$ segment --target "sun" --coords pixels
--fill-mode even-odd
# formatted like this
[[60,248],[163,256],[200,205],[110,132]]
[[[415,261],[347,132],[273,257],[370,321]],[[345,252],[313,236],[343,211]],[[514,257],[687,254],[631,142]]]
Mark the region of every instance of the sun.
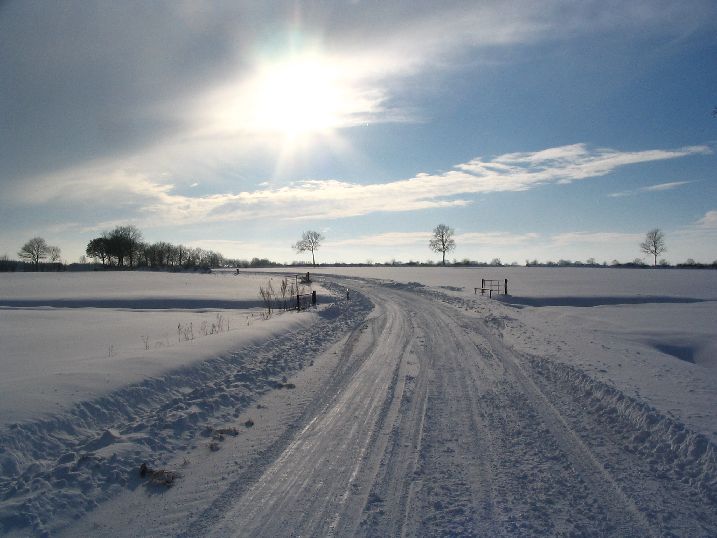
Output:
[[306,135],[328,132],[341,126],[351,105],[351,97],[342,85],[339,72],[327,62],[315,57],[295,58],[263,66],[259,71],[252,88],[251,124],[257,130],[279,133],[290,138],[300,137]]

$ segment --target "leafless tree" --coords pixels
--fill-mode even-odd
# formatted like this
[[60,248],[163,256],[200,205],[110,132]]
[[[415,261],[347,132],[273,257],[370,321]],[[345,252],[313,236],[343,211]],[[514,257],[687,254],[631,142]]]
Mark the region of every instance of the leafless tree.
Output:
[[641,251],[654,257],[654,266],[657,266],[657,257],[659,255],[667,250],[665,244],[665,238],[664,233],[657,228],[647,232],[645,241],[640,244]]
[[325,238],[321,233],[310,230],[302,233],[302,239],[292,246],[296,251],[298,253],[309,251],[312,253],[312,264],[315,268],[316,265],[314,252],[320,247],[321,243]]
[[454,230],[448,226],[443,224],[440,224],[434,228],[432,238],[429,242],[429,246],[435,253],[442,253],[443,260],[442,262],[445,267],[445,259],[446,253],[455,249],[455,241],[453,238]]
[[47,258],[50,252],[50,247],[47,243],[46,240],[40,237],[34,237],[28,241],[23,245],[18,253],[19,257],[30,261],[34,264],[35,270],[39,270],[39,264],[40,260]]
[[61,250],[59,247],[55,246],[49,246],[48,251],[48,257],[51,262],[55,263],[59,263],[61,260]]

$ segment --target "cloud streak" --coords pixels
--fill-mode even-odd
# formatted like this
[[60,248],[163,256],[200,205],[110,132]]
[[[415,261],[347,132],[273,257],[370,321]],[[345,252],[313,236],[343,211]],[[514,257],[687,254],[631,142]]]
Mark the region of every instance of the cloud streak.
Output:
[[[490,159],[476,158],[439,174],[420,173],[413,177],[384,183],[354,183],[332,179],[299,181],[279,188],[263,188],[251,191],[195,196],[175,193],[173,185],[161,182],[138,171],[118,170],[109,165],[97,165],[85,170],[78,170],[47,177],[15,189],[14,196],[26,203],[43,203],[60,199],[68,201],[119,204],[134,210],[135,215],[146,223],[155,226],[244,220],[270,217],[286,220],[323,220],[362,216],[374,213],[407,212],[439,208],[467,206],[475,201],[476,196],[504,192],[520,192],[548,185],[561,185],[607,175],[624,166],[712,153],[708,146],[693,146],[669,150],[650,150],[630,152],[604,148],[592,149],[583,143],[537,151],[505,154]],[[650,187],[654,190],[665,190],[668,183]]]
[[675,189],[687,184],[692,183],[692,181],[677,181],[675,182],[670,182],[658,184],[642,187],[637,189],[622,191],[611,193],[607,196],[614,197],[625,197],[643,193],[654,192],[661,192]]

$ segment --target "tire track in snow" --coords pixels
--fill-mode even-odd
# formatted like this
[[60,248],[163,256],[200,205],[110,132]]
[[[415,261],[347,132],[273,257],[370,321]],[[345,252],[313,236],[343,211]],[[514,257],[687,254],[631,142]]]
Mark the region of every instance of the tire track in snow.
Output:
[[[655,535],[650,523],[538,388],[523,371],[517,359],[485,326],[454,308],[420,298],[416,294],[392,290],[391,300],[420,313],[418,326],[427,333],[426,346],[417,348],[420,363],[428,366],[426,376],[430,381],[425,403],[425,423],[417,452],[418,464],[413,474],[387,473],[380,479],[404,482],[403,487],[377,483],[373,489],[376,495],[367,505],[367,535],[377,532],[395,536],[396,521],[402,517],[405,522],[401,535],[429,535],[502,536],[561,533],[637,535],[646,536]],[[394,451],[401,456],[389,455],[387,464],[401,468],[401,459],[410,456],[410,451],[395,448],[412,444],[410,438],[393,440]],[[399,492],[398,499],[380,497],[381,492]],[[523,459],[508,456],[509,451],[519,454]],[[404,491],[408,491],[408,503],[404,502]],[[527,492],[534,494],[536,498],[525,498]]]
[[486,536],[581,534],[652,535],[652,529],[639,511],[522,368],[517,358],[475,317],[415,293],[391,286],[376,288],[369,284],[364,291],[387,315],[386,325],[375,338],[369,357],[327,413],[315,419],[247,492],[237,499],[219,523],[206,530],[211,535],[233,534],[289,536],[293,535]]
[[383,446],[382,435],[383,427],[397,411],[398,403],[395,398],[400,369],[410,350],[404,317],[390,304],[381,314],[382,323],[377,332],[365,336],[371,344],[366,358],[340,394],[294,438],[290,444],[251,487],[232,501],[232,507],[211,528],[196,529],[209,536],[238,535],[344,535],[353,533],[368,494]]
[[515,384],[531,406],[535,410],[582,480],[589,484],[592,494],[599,500],[600,504],[606,511],[613,528],[608,530],[619,535],[648,536],[656,535],[651,525],[637,507],[632,499],[626,495],[620,486],[596,456],[568,424],[563,416],[540,389],[524,371],[517,357],[494,336],[484,329],[481,334],[488,342],[492,351],[497,355]]

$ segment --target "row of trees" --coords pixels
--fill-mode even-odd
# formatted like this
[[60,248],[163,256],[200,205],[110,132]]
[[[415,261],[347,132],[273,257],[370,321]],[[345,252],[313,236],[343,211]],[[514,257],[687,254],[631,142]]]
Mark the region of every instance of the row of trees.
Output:
[[21,259],[26,260],[32,264],[35,271],[39,269],[40,262],[46,259],[54,263],[60,262],[61,256],[61,249],[56,246],[49,245],[44,238],[38,237],[34,237],[26,242],[19,250],[18,255]]
[[224,265],[225,261],[222,255],[213,251],[173,244],[161,241],[150,244],[143,241],[143,236],[140,230],[132,225],[116,226],[112,231],[105,233],[89,242],[86,249],[86,255],[105,266],[125,267],[174,268],[216,268]]
[[[429,242],[429,248],[433,251],[442,255],[442,264],[446,266],[446,254],[454,250],[456,246],[454,236],[455,230],[446,224],[439,224],[433,230],[433,234]],[[658,256],[666,251],[664,232],[656,228],[648,232],[645,239],[640,245],[641,251],[654,257],[654,266],[658,265]],[[302,233],[302,238],[292,246],[298,253],[310,251],[312,255],[312,263],[315,267],[315,251],[319,249],[321,242],[325,239],[323,235],[315,231],[310,230]],[[500,260],[494,259],[490,265],[501,265]],[[590,259],[587,264],[596,265],[594,259]],[[534,264],[526,261],[526,265],[538,265],[537,260]],[[564,264],[558,263],[558,265],[570,265],[571,261]]]
[[[267,259],[254,258],[250,261],[224,259],[222,255],[213,251],[173,244],[161,241],[150,244],[144,242],[142,232],[134,224],[116,227],[89,242],[86,249],[86,255],[104,266],[126,267],[175,268],[212,268],[224,266],[249,267],[281,266]],[[46,259],[52,262],[60,262],[61,248],[49,245],[42,237],[34,237],[25,243],[17,254],[31,263],[37,271],[41,262]],[[431,250],[442,255],[442,264],[446,266],[446,254],[455,249],[454,229],[444,224],[439,224],[434,229],[428,246]],[[654,266],[658,266],[658,256],[666,251],[665,234],[657,228],[649,231],[640,246],[642,252],[653,257]],[[321,233],[311,230],[302,233],[302,238],[292,246],[297,253],[312,252],[312,266],[316,266],[315,253],[320,247],[325,238]],[[561,260],[556,263],[552,262],[540,263],[536,260],[530,261],[526,260],[526,266],[569,266],[578,265],[597,266],[595,260],[591,258],[586,263]],[[454,260],[454,265],[502,265],[500,260],[496,258],[489,263],[472,262],[467,259],[459,263]],[[639,258],[627,265],[640,266],[644,264]],[[696,266],[695,262],[689,260],[681,266]],[[660,265],[669,266],[665,260],[660,260]],[[611,265],[622,265],[614,260]]]

